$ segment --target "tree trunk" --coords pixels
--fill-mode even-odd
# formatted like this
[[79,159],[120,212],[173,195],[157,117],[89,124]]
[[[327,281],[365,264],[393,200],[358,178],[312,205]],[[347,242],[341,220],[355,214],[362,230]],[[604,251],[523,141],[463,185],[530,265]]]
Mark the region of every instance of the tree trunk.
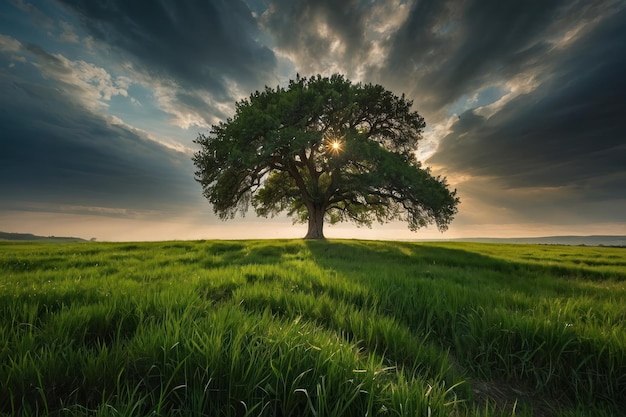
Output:
[[308,231],[304,239],[325,239],[323,232],[323,224],[325,211],[322,207],[316,206],[311,207],[313,208],[309,208],[308,225]]

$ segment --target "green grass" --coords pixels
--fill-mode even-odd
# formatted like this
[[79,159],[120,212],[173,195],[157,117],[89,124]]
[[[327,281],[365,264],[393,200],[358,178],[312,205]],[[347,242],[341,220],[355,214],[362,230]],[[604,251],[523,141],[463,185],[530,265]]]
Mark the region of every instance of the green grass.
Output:
[[623,416],[626,402],[626,249],[503,244],[272,240],[133,243],[0,243],[0,415],[13,416],[452,416]]

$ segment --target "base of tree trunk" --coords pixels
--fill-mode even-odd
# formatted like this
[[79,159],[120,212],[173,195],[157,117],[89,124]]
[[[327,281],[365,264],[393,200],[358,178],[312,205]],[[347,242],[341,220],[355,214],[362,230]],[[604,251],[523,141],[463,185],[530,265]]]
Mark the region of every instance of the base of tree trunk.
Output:
[[309,212],[308,231],[304,239],[325,239],[323,232],[324,210],[318,209],[313,211],[313,213]]
[[325,235],[324,237],[323,233],[307,233],[307,235],[303,238],[306,239],[325,239]]

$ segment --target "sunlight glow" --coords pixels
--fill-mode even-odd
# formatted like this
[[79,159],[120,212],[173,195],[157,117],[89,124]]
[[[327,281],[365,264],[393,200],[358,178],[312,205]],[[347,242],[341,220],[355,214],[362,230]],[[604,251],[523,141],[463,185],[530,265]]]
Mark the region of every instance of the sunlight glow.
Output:
[[341,141],[337,139],[332,139],[334,140],[329,140],[326,145],[326,147],[327,151],[334,154],[338,154],[342,149],[342,145]]

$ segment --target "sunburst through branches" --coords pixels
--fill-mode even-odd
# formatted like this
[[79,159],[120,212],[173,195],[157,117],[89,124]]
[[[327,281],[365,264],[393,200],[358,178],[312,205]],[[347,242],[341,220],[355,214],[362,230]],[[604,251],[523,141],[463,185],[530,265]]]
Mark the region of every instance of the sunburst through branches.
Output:
[[338,154],[342,149],[342,144],[340,140],[336,139],[334,139],[327,141],[326,146],[327,153],[328,152],[334,154]]

